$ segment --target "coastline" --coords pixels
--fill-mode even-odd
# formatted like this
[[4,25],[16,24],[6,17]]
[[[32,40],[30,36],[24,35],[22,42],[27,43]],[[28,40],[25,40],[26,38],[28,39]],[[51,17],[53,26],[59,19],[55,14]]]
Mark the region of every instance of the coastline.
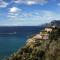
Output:
[[[12,56],[8,58],[10,59],[9,60],[13,59],[11,58],[12,57],[14,56],[14,57],[18,55],[16,54],[18,54],[26,48],[30,49],[28,48],[34,49],[35,45],[38,46],[44,41],[46,41],[46,42],[48,45],[50,41],[48,40],[49,38],[49,33],[53,32],[52,31],[51,29],[48,31],[44,29],[45,30],[40,31],[39,34],[35,34],[37,35],[30,37],[32,38],[28,38],[24,47],[20,49],[15,53],[12,55],[10,55]],[[45,46],[44,49],[45,51]],[[50,30],[51,30],[51,31],[50,32]]]
[[[53,23],[50,23],[49,25],[45,25],[46,27],[43,29],[40,32],[35,35],[30,37],[27,39],[25,46],[20,49],[9,57],[7,58],[7,60],[60,60],[60,25],[58,24],[58,22],[53,21]],[[51,25],[52,24],[52,25]],[[58,26],[59,25],[59,26]]]

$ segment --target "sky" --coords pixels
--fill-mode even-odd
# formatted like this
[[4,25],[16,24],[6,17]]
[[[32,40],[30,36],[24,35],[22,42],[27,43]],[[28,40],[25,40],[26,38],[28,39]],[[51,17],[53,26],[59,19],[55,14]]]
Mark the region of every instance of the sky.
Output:
[[0,0],[0,26],[38,26],[45,23],[48,23],[53,20],[60,20],[60,0]]

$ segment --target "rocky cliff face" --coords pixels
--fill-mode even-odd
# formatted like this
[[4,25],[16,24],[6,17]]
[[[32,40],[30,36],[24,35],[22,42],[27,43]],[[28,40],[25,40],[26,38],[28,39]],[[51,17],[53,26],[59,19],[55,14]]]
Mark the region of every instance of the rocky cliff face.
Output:
[[[31,38],[29,38],[25,46],[19,50],[15,53],[10,56],[7,60],[60,60],[60,28],[55,28],[50,32],[48,32],[44,30],[39,33],[40,37],[38,38],[35,36],[34,36]],[[42,33],[42,37],[44,33],[44,35],[48,34],[50,35],[48,35],[49,39],[40,39],[41,35]]]

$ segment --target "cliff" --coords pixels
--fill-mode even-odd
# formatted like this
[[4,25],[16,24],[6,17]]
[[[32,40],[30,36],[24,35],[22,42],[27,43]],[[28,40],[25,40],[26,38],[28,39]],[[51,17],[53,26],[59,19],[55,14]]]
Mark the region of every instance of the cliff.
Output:
[[46,28],[40,32],[38,32],[40,33],[28,39],[25,46],[19,50],[15,53],[13,54],[8,58],[6,59],[9,60],[60,60],[60,28],[56,27],[52,27],[52,26]]

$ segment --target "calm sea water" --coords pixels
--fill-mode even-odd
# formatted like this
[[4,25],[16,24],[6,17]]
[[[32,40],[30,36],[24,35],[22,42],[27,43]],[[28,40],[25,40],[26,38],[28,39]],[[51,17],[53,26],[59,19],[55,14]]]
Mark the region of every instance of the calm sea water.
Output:
[[39,26],[37,27],[0,27],[0,56],[8,56],[15,52],[19,49],[25,45],[26,41],[28,38],[30,36],[34,34],[38,34],[36,33],[40,32],[41,28],[42,30],[43,28]]

